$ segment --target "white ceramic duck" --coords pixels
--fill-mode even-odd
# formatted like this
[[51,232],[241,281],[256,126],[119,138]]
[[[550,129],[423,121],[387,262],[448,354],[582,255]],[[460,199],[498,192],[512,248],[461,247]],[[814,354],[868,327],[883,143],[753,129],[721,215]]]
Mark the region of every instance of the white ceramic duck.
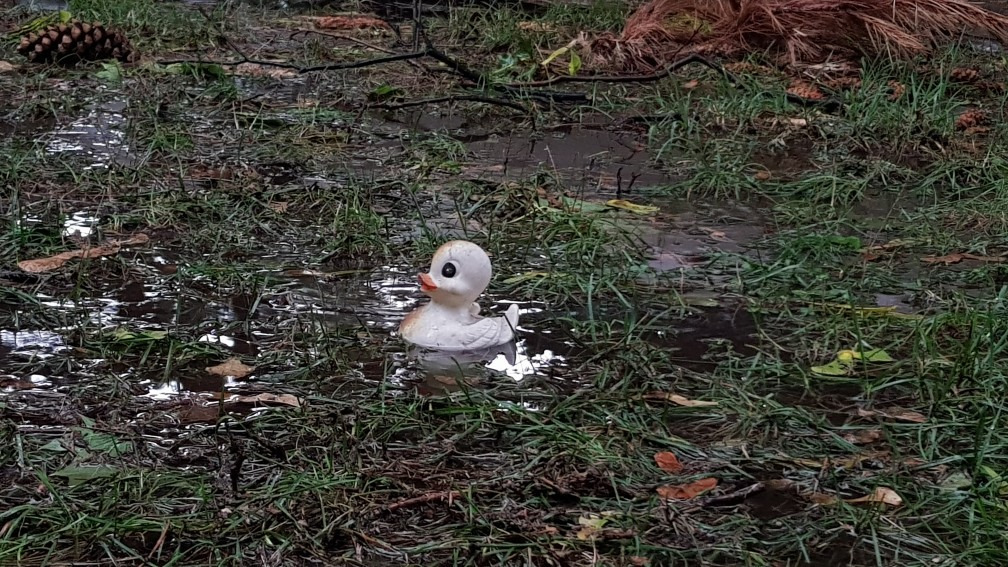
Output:
[[518,325],[519,309],[515,303],[510,306],[503,317],[486,318],[479,315],[480,307],[475,301],[490,282],[492,271],[490,259],[482,248],[470,241],[454,240],[443,244],[434,255],[429,273],[420,273],[418,277],[422,292],[430,297],[431,301],[408,314],[399,325],[399,332],[404,339],[421,347],[457,351],[483,349],[510,342]]

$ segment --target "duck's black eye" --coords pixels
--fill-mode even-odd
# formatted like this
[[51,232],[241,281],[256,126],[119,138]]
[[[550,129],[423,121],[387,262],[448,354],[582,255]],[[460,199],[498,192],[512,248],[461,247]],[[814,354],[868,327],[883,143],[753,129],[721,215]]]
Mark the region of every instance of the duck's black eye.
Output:
[[449,262],[444,265],[441,272],[442,276],[448,278],[453,278],[456,274],[456,268],[454,264]]

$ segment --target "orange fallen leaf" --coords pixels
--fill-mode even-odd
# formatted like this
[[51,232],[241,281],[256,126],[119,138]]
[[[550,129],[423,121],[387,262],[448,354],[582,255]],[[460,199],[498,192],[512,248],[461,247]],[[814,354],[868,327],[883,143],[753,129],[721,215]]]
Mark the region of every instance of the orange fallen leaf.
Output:
[[226,361],[218,365],[206,368],[206,371],[212,374],[220,376],[232,376],[236,378],[243,378],[254,372],[254,367],[248,366],[244,364],[237,358],[231,358]]
[[851,499],[846,499],[845,502],[854,504],[857,503],[881,503],[894,506],[900,506],[903,502],[902,497],[891,488],[883,487],[878,487],[870,494],[862,497]]
[[691,90],[697,88],[699,85],[699,81],[695,79],[688,81],[681,86],[685,90]]
[[765,170],[762,170],[755,172],[754,177],[756,180],[765,181],[771,179],[772,175],[771,171]]
[[665,472],[674,473],[682,472],[683,466],[674,453],[668,452],[659,452],[654,455],[654,459],[658,467]]
[[49,257],[22,261],[18,263],[19,268],[26,272],[33,273],[38,273],[50,271],[59,268],[71,259],[80,258],[93,258],[117,254],[123,246],[146,244],[149,240],[149,236],[141,233],[124,240],[110,242],[102,245],[65,252]]
[[949,265],[958,263],[964,260],[973,260],[981,262],[1000,263],[1008,261],[1008,257],[1004,256],[989,256],[977,255],[969,253],[955,253],[941,256],[925,256],[920,259],[927,264],[940,264]]
[[705,407],[718,405],[718,402],[710,401],[692,400],[680,395],[669,392],[653,391],[643,395],[643,399],[649,401],[668,401],[684,407]]
[[686,500],[692,499],[699,495],[716,487],[718,483],[717,479],[711,477],[702,479],[683,485],[666,485],[658,487],[656,490],[659,496],[665,499]]
[[316,27],[321,29],[340,30],[369,29],[389,29],[388,23],[376,17],[356,14],[354,15],[333,16],[319,17],[315,22]]

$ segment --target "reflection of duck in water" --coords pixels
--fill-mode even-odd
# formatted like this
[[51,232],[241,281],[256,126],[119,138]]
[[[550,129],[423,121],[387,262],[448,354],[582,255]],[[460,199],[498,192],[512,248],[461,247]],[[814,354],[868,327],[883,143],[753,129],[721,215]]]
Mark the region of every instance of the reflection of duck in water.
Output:
[[472,242],[457,240],[444,243],[434,254],[429,273],[419,273],[421,291],[431,298],[430,302],[408,314],[399,325],[399,332],[406,341],[422,347],[448,351],[478,351],[509,343],[514,337],[514,329],[518,326],[519,308],[515,303],[510,306],[503,317],[483,317],[479,315],[480,308],[475,301],[486,288],[490,281],[492,270],[489,258],[482,248]]

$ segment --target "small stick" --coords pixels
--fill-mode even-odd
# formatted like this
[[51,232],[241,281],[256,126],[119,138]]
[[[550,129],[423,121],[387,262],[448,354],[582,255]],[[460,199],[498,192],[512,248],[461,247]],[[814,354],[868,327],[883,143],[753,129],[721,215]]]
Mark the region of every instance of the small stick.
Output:
[[383,103],[371,105],[371,108],[379,108],[388,110],[392,110],[446,102],[464,101],[479,102],[511,108],[523,113],[528,113],[528,109],[515,102],[479,95],[474,95],[463,94],[459,95],[450,95],[403,102],[404,103]]
[[448,500],[449,504],[454,500],[462,497],[458,491],[443,491],[423,495],[399,501],[389,505],[382,511],[389,512],[393,512],[399,509],[438,500]]

